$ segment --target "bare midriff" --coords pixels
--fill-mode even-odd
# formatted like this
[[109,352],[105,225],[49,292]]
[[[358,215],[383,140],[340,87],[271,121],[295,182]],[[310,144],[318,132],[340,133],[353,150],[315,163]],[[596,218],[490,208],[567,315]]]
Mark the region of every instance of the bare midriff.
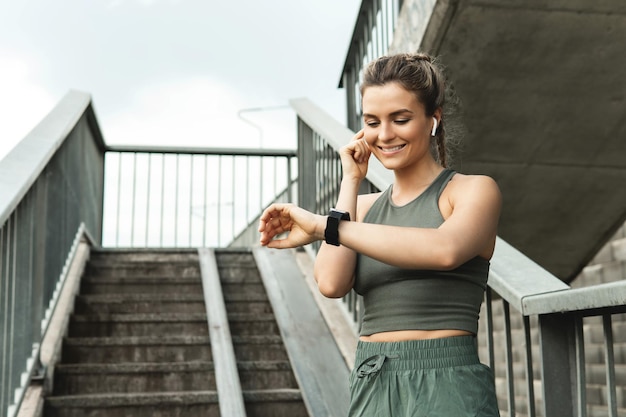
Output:
[[410,330],[394,331],[375,333],[371,335],[360,336],[360,341],[371,342],[393,342],[415,340],[422,340],[443,338],[450,337],[474,335],[473,333],[462,330],[447,330]]

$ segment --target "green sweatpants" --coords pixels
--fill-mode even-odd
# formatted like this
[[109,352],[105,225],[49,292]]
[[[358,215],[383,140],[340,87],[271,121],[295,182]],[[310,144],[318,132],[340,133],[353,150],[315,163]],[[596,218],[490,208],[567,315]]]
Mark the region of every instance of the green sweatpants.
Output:
[[493,374],[489,367],[480,363],[474,337],[470,336],[439,339],[396,342],[358,342],[355,365],[350,377],[351,400],[349,417],[498,417],[499,413],[495,391]]

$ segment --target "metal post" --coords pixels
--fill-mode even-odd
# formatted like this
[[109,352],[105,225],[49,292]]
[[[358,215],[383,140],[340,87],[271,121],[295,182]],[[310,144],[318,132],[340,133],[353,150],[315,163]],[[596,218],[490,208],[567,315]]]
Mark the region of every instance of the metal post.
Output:
[[542,383],[544,406],[543,415],[547,417],[569,417],[574,416],[574,395],[576,388],[572,373],[576,369],[574,348],[575,334],[574,321],[566,315],[558,314],[540,315],[539,320],[541,362],[543,385]]
[[309,126],[302,120],[298,117],[298,146],[297,150],[298,156],[298,202],[300,206],[310,211],[314,211],[316,195],[315,191],[316,183],[316,176],[310,174],[315,172],[315,150],[313,138],[313,132]]

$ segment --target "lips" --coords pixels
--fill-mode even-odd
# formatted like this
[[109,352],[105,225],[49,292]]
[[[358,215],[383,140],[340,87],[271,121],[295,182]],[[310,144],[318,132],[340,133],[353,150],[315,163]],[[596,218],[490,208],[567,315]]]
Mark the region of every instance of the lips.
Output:
[[407,145],[403,144],[401,145],[399,145],[391,147],[383,147],[379,146],[379,149],[384,153],[391,153],[396,152],[402,149]]

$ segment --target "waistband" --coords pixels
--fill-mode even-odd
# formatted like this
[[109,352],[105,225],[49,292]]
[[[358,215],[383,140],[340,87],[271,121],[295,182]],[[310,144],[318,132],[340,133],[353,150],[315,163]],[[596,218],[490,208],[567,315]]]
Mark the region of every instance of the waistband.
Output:
[[395,342],[370,342],[358,341],[355,362],[355,370],[358,376],[362,376],[382,370],[396,371],[444,368],[480,364],[477,349],[475,336],[459,336],[445,338],[422,340],[415,340]]

